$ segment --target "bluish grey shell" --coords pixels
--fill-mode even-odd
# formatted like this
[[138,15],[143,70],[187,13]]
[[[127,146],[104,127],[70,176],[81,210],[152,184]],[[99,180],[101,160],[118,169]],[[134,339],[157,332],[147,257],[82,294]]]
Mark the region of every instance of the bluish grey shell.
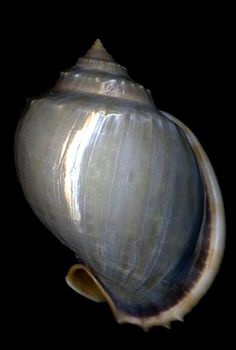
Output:
[[129,78],[125,69],[112,61],[111,57],[97,46],[74,67],[63,75],[54,89],[48,94],[32,102],[18,128],[16,139],[16,162],[19,176],[26,198],[42,222],[66,245],[75,252],[76,256],[88,267],[109,297],[117,310],[134,318],[145,318],[159,315],[174,306],[189,293],[204,269],[210,249],[212,215],[208,195],[208,186],[191,143],[183,128],[163,113],[157,110],[148,92]]

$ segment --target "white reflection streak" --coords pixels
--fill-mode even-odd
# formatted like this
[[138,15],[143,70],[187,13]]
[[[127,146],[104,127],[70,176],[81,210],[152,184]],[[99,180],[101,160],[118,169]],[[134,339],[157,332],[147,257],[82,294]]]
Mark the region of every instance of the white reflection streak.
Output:
[[101,114],[93,112],[87,116],[87,118],[82,128],[77,131],[70,143],[67,149],[65,159],[65,175],[64,190],[65,196],[68,206],[70,213],[72,219],[79,222],[81,218],[81,215],[79,205],[80,188],[79,183],[79,179],[82,167],[82,162],[85,151],[96,128],[97,123]]

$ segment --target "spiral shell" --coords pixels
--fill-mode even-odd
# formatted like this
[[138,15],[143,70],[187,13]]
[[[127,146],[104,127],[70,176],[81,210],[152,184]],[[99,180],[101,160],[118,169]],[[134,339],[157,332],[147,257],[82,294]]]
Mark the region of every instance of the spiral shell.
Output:
[[147,329],[156,325],[168,327],[172,321],[182,319],[207,291],[214,279],[220,264],[224,248],[224,212],[220,190],[212,166],[197,139],[185,125],[172,116],[156,108],[149,91],[131,80],[125,68],[117,64],[98,39],[85,56],[79,59],[76,65],[62,74],[54,89],[32,101],[24,117],[19,124],[16,135],[16,164],[20,181],[26,198],[38,217],[53,234],[75,253],[78,263],[71,268],[66,278],[67,283],[79,293],[95,301],[107,301],[117,321],[133,323]]

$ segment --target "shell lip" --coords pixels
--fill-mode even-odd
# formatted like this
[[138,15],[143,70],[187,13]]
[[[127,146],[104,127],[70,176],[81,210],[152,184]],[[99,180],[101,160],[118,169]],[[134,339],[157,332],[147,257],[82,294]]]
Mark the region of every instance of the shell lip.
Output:
[[[72,266],[68,272],[66,276],[66,281],[69,286],[75,291],[81,295],[86,297],[91,300],[97,302],[107,302],[116,320],[120,324],[129,323],[141,327],[144,331],[148,331],[151,327],[156,326],[162,326],[166,328],[170,329],[171,322],[175,321],[179,321],[183,322],[183,314],[180,312],[173,313],[170,319],[168,316],[167,318],[165,312],[159,314],[146,317],[134,316],[127,313],[117,308],[114,302],[102,284],[95,276],[92,270],[87,266],[81,263]],[[93,287],[92,291],[88,289],[86,285],[85,288],[77,283],[75,274],[78,270],[86,273],[93,283]]]

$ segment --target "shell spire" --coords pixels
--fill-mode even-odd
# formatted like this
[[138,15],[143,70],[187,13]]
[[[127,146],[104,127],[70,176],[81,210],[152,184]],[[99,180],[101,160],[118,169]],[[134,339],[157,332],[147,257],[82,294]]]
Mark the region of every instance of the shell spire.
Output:
[[82,69],[90,70],[95,71],[100,71],[124,77],[128,77],[127,71],[126,68],[118,64],[114,59],[107,51],[104,47],[100,39],[97,39],[89,50],[88,50],[84,56],[78,59],[77,66]]
[[83,58],[86,59],[93,59],[112,62],[116,63],[115,62],[113,58],[107,51],[104,47],[100,39],[97,39],[92,46],[87,52]]
[[155,109],[150,93],[150,92],[143,88],[143,86],[133,81],[128,74],[126,68],[117,63],[104,47],[100,39],[97,39],[92,46],[83,57],[79,58],[76,65],[65,72],[63,72],[59,81],[58,81],[54,90],[62,92],[80,93],[87,96],[94,97],[94,95],[119,98],[119,99],[131,101],[152,109]]

